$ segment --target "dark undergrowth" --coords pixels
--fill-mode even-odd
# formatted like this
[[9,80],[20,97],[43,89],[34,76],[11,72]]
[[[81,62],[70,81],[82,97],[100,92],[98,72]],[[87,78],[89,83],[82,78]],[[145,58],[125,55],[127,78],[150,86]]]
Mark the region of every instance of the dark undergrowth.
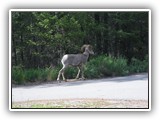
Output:
[[[85,77],[91,79],[95,78],[99,78],[113,76],[122,76],[131,74],[135,73],[148,72],[148,57],[147,55],[143,61],[141,61],[135,58],[132,58],[130,64],[127,64],[127,59],[126,59],[122,57],[117,58],[110,56],[102,55],[95,58],[90,59],[87,63],[84,68],[84,73]],[[32,82],[41,81],[45,82],[46,81],[52,81],[56,80],[58,73],[61,68],[61,66],[59,66],[52,68],[47,68],[29,69],[24,69],[23,67],[19,66],[13,66],[12,69],[12,83],[15,84],[22,85],[20,84],[25,84],[28,82]],[[74,78],[75,78],[78,71],[77,68],[71,67],[70,67],[65,70],[65,76],[67,79]]]

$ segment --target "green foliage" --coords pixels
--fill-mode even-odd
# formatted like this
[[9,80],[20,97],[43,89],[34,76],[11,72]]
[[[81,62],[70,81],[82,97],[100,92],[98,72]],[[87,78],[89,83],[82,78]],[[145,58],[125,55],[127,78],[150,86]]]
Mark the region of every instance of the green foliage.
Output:
[[19,66],[14,66],[12,69],[12,83],[14,83],[19,85],[20,84],[24,84],[25,82],[25,76],[24,76],[22,68]]
[[[94,51],[101,55],[95,57],[88,62],[84,69],[84,73],[86,78],[97,78],[109,76],[114,76],[125,75],[133,73],[145,72],[148,71],[148,35],[149,29],[148,12],[20,12],[12,11],[12,36],[12,77],[13,83],[18,84],[24,84],[29,81],[31,82],[38,81],[47,81],[56,80],[59,70],[62,68],[58,66],[61,57],[65,54],[71,53],[71,54],[75,53],[76,54],[80,52],[80,49],[83,44],[89,44],[93,45]],[[77,73],[77,68],[70,67],[66,69],[65,73],[66,79],[75,78]],[[52,69],[47,67],[52,63],[55,67]],[[106,56],[105,54],[108,54],[112,56]],[[118,57],[116,56],[125,56],[123,57]]]
[[13,67],[12,70],[12,79],[13,83],[18,84],[25,84],[26,82],[30,82],[43,81],[47,81],[56,80],[58,73],[58,68],[52,68],[54,69],[49,68],[41,69],[24,69],[17,67]]
[[149,70],[148,65],[149,65],[148,60],[148,56],[146,55],[144,60],[143,61],[137,60],[139,59],[133,58],[131,60],[131,64],[129,65],[129,69],[130,73],[134,73],[147,72]]
[[[147,55],[143,61],[133,58],[131,61],[131,64],[127,65],[127,59],[126,59],[122,57],[116,58],[111,56],[101,55],[100,56],[96,56],[96,57],[91,59],[86,65],[84,69],[84,73],[86,78],[92,78],[90,79],[97,78],[112,76],[121,76],[129,74],[143,72],[147,72],[148,70],[148,57]],[[12,80],[13,80],[15,84],[25,84],[25,82],[32,81],[32,82],[39,81],[49,81],[56,80],[58,73],[62,66],[58,66],[53,68],[35,69],[25,69],[24,71],[23,67],[19,66],[15,67],[15,65],[12,69]],[[65,76],[67,79],[71,79],[76,77],[78,71],[77,68],[73,67],[70,67],[65,70]]]
[[113,57],[109,56],[108,56],[103,55],[98,57],[94,59],[93,59],[88,62],[86,67],[85,68],[85,73],[88,78],[95,78],[100,77],[111,76],[115,76],[124,75],[128,74],[127,67],[127,60],[121,57],[117,59]]
[[77,68],[73,67],[68,67],[65,71],[65,77],[68,79],[72,79],[76,77],[78,70]]
[[47,69],[46,74],[47,72],[47,80],[51,81],[52,80],[56,80],[58,75],[59,70],[58,66],[57,68],[49,69],[51,68],[45,68]]
[[[80,52],[80,47],[84,44],[89,44],[93,45],[95,51],[99,54],[109,54],[113,56],[124,56],[129,62],[133,58],[142,60],[148,52],[148,12],[19,12],[13,11],[12,14],[12,44],[12,65],[17,66],[21,64],[26,68],[35,69],[40,68],[44,68],[52,63],[56,66],[63,54],[70,53],[76,53]],[[93,73],[96,71],[92,69]],[[36,77],[37,73],[34,73]]]

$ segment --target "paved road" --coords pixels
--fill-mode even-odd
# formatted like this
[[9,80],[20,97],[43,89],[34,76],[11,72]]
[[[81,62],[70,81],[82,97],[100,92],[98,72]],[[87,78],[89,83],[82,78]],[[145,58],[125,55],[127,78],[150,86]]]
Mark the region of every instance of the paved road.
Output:
[[145,74],[140,74],[122,77],[118,77],[101,79],[78,81],[62,82],[61,84],[57,84],[53,83],[31,86],[16,87],[12,88],[12,101],[15,102],[25,101],[32,100],[47,100],[54,99],[83,98],[95,98],[114,99],[118,99],[139,100],[147,100],[148,98],[148,74],[144,73]]

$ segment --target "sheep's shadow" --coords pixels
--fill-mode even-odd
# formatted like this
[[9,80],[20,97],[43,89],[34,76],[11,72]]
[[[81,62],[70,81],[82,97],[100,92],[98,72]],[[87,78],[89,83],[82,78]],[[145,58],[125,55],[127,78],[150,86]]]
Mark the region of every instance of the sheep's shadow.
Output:
[[63,87],[67,86],[65,87],[70,86],[77,86],[85,84],[101,83],[104,82],[104,83],[107,82],[118,82],[116,83],[124,82],[139,81],[144,81],[148,80],[148,75],[147,73],[143,73],[143,74],[132,75],[128,76],[118,77],[113,77],[100,79],[84,80],[76,80],[72,79],[68,80],[68,82],[63,81],[60,83],[56,83],[50,84],[52,83],[48,84],[44,84],[38,87],[44,88],[49,87],[56,87],[58,86]]
[[56,81],[48,83],[40,84],[40,85],[24,86],[20,86],[25,89],[36,88],[42,88],[57,87],[62,87],[77,86],[89,84],[100,83],[104,82],[102,83],[111,82],[118,82],[116,83],[124,82],[139,81],[144,81],[148,80],[148,74],[146,73],[142,73],[144,74],[139,74],[127,76],[117,77],[113,77],[107,78],[97,79],[83,80],[79,80],[69,79],[68,82],[63,81],[60,83],[56,82]]

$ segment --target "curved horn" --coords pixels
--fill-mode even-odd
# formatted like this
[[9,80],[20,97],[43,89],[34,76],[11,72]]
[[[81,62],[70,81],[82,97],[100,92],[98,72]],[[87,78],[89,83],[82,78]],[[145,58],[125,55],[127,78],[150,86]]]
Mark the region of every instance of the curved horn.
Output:
[[92,45],[88,45],[88,47],[91,51],[93,48],[93,46]]
[[84,52],[85,48],[89,46],[88,45],[84,45],[81,47],[81,51]]

